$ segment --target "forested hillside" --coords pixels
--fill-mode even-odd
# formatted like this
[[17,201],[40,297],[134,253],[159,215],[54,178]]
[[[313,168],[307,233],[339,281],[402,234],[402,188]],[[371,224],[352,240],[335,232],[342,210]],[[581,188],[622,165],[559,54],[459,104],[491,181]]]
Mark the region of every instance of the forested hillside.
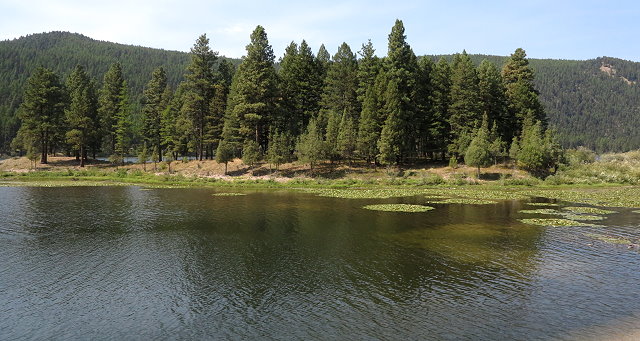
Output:
[[[640,118],[640,85],[636,83],[640,77],[640,64],[613,58],[604,57],[585,61],[557,60],[529,60],[535,72],[535,83],[547,113],[550,124],[557,130],[560,142],[566,147],[584,146],[601,151],[623,151],[640,147],[640,131],[636,128]],[[0,43],[0,148],[6,151],[19,126],[16,116],[16,110],[21,102],[26,81],[39,65],[47,67],[66,78],[76,65],[83,65],[88,74],[99,82],[112,63],[119,61],[122,65],[123,76],[128,83],[132,104],[139,107],[143,88],[148,81],[153,70],[160,66],[164,67],[168,85],[174,88],[182,81],[189,58],[187,53],[126,45],[94,40],[81,35],[62,32],[42,33]],[[469,55],[477,66],[485,58],[501,67],[507,57],[477,55]],[[436,62],[442,56],[427,56]],[[278,57],[285,51],[274,51]],[[454,56],[443,56],[451,61]],[[377,51],[385,51],[382,46]],[[215,42],[211,49],[216,50]]]

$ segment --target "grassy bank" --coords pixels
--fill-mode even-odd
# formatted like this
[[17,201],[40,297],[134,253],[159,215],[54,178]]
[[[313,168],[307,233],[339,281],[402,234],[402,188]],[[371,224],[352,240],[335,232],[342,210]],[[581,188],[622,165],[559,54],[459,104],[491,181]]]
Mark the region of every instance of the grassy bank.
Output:
[[535,178],[526,173],[506,165],[483,168],[480,179],[475,177],[476,168],[463,167],[453,168],[442,165],[426,165],[399,169],[373,168],[367,165],[322,164],[312,170],[301,164],[284,164],[276,171],[263,164],[255,167],[246,166],[239,160],[229,163],[229,175],[224,175],[224,166],[214,161],[194,161],[151,164],[147,164],[145,170],[139,163],[116,167],[106,162],[94,162],[83,168],[77,167],[77,161],[72,158],[52,157],[50,164],[33,169],[30,161],[25,158],[6,159],[0,163],[0,182],[5,186],[100,186],[139,185],[147,187],[209,187],[232,188],[270,188],[310,190],[320,195],[349,198],[373,198],[415,195],[441,196],[479,200],[503,200],[542,197],[572,202],[615,207],[640,207],[640,171],[640,152],[629,153],[604,155],[598,159],[581,156],[560,169],[558,173],[543,180]]

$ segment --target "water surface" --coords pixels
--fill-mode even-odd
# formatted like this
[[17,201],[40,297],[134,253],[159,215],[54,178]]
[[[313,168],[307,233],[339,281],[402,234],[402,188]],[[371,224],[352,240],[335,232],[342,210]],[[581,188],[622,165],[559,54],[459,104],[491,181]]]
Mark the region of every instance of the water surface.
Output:
[[418,197],[378,200],[337,199],[284,191],[259,191],[233,197],[212,196],[212,189],[142,189],[138,187],[74,187],[60,188],[0,187],[0,339],[275,339],[496,340],[599,339],[620,331],[639,331],[640,254],[623,246],[613,246],[591,240],[582,233],[604,231],[635,238],[639,237],[640,214],[619,208],[597,227],[572,227],[550,228],[522,224],[516,219],[529,217],[517,212],[527,206],[522,201],[504,201],[491,205],[436,205],[436,210],[423,213],[396,213],[369,211],[360,207],[374,203],[424,203],[430,199]]

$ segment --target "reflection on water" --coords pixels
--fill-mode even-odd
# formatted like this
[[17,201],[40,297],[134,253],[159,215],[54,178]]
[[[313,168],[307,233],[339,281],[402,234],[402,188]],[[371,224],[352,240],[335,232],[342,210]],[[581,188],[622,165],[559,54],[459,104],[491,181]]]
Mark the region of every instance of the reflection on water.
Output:
[[[307,194],[261,191],[235,197],[216,197],[207,189],[165,189],[143,190],[137,187],[79,188],[0,188],[0,258],[0,339],[121,339],[184,338],[257,339],[574,339],[597,338],[626,329],[631,330],[637,324],[635,303],[640,301],[640,254],[618,247],[593,244],[581,233],[598,228],[545,228],[518,223],[523,202],[507,201],[492,205],[436,205],[436,210],[424,213],[395,213],[364,210],[361,206],[372,203],[425,203],[420,197],[383,200],[351,200],[315,197]],[[639,215],[622,210],[602,222],[621,235],[638,236]]]

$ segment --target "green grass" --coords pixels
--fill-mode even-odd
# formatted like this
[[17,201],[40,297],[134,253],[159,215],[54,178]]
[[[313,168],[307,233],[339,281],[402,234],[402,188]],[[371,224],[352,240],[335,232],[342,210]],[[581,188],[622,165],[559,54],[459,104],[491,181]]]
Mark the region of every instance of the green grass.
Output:
[[411,213],[422,212],[426,212],[435,209],[434,207],[421,205],[403,204],[378,204],[374,205],[369,205],[363,206],[364,209],[380,211],[391,212],[407,212]]

